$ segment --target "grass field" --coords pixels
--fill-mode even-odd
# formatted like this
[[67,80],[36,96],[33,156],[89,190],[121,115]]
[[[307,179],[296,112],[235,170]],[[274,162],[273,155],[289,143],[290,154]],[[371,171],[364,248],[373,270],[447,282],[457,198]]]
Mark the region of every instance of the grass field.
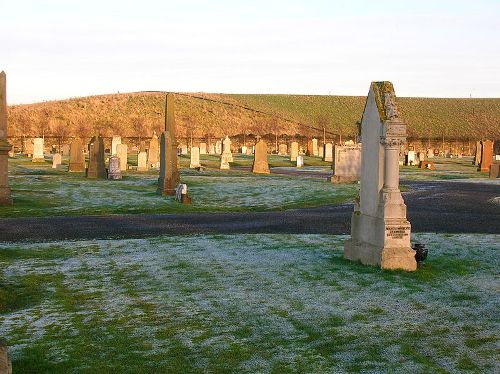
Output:
[[0,244],[0,336],[6,340],[13,359],[14,373],[94,372],[271,373],[391,372],[432,373],[464,372],[492,373],[500,371],[499,336],[499,235],[416,234],[413,240],[425,243],[430,251],[427,264],[414,273],[384,271],[342,259],[342,235],[255,235],[168,236],[146,239],[15,244]]

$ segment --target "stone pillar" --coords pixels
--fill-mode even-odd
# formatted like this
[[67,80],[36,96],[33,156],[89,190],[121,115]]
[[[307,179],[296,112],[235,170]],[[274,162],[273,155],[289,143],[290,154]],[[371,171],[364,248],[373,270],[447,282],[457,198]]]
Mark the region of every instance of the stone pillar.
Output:
[[7,112],[6,89],[6,74],[2,71],[0,74],[0,205],[10,205],[13,203],[8,182],[8,154],[12,147],[7,141]]
[[165,112],[165,129],[161,135],[160,144],[160,175],[158,181],[157,194],[174,196],[176,193],[176,188],[180,181],[177,159],[177,143],[175,133],[174,95],[170,93],[166,95]]

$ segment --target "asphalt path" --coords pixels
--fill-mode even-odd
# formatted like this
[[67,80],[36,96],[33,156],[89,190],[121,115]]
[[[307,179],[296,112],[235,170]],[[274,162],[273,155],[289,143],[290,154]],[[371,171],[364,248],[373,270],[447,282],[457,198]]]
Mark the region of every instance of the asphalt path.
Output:
[[[150,214],[95,216],[47,217],[39,218],[12,218],[0,219],[0,241],[9,242],[28,242],[62,240],[136,238],[155,236],[164,234],[173,235],[256,233],[293,233],[328,234],[350,234],[350,219],[353,208],[352,203],[282,211],[248,212],[228,213],[222,212],[170,214]],[[500,234],[500,183],[491,183],[447,181],[401,181],[410,191],[402,194],[408,209],[407,215],[414,232],[481,233]]]

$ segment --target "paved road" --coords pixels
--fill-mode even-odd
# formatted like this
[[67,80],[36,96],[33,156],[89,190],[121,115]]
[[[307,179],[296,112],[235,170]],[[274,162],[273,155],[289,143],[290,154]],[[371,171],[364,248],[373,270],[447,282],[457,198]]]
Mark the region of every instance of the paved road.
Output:
[[[94,216],[0,219],[0,241],[37,241],[75,239],[131,238],[153,236],[163,234],[234,233],[311,233],[348,234],[350,230],[350,218],[353,208],[351,203],[342,205],[331,205],[314,208],[266,212],[160,214],[136,215]],[[408,208],[408,216],[414,232],[485,233],[500,234],[500,184],[469,182],[436,181],[428,182],[408,182],[401,183],[410,188],[410,192],[403,195]]]

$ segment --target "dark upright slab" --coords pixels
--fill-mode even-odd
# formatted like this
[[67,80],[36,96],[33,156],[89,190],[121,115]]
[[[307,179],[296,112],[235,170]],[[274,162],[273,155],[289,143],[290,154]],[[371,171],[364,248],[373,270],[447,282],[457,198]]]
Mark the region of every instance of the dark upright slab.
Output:
[[83,151],[83,143],[81,138],[75,138],[70,145],[70,154],[68,172],[85,172],[85,159]]
[[101,135],[92,137],[92,138],[88,146],[89,150],[89,164],[87,170],[87,178],[100,179],[105,179],[107,178],[105,166],[104,155],[104,143]]

